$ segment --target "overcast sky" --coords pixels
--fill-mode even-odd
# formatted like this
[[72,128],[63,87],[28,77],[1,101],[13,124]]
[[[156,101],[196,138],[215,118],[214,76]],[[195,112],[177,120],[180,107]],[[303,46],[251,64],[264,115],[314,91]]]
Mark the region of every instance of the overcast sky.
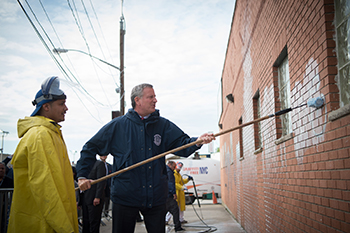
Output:
[[[157,108],[162,116],[172,121],[190,136],[198,136],[205,132],[219,132],[218,123],[221,111],[220,82],[234,8],[234,0],[156,0],[148,1],[125,0],[122,9],[120,0],[84,0],[80,1],[34,0],[20,1],[36,28],[35,30],[16,0],[0,0],[0,96],[1,100],[0,129],[9,132],[4,139],[4,153],[13,154],[19,141],[17,134],[17,120],[31,114],[35,107],[30,104],[44,79],[51,76],[60,76],[61,88],[67,95],[67,105],[69,109],[66,115],[66,121],[61,123],[64,137],[71,160],[78,160],[81,148],[102,126],[111,120],[111,111],[120,109],[120,97],[115,90],[119,84],[119,71],[99,61],[79,52],[71,51],[60,56],[48,52],[55,47],[80,50],[119,67],[119,21],[123,12],[126,24],[125,47],[125,111],[131,108],[130,93],[134,86],[141,83],[152,83],[158,99]],[[199,150],[201,154],[208,153],[208,145]],[[219,147],[219,139],[214,144],[214,148]],[[63,67],[64,71],[60,70],[58,64]]]

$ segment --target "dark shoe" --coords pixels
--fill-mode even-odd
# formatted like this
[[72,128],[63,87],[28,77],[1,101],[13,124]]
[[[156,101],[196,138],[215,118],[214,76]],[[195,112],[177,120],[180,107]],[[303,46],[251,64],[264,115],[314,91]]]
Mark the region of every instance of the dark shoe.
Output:
[[175,229],[175,232],[186,231],[184,228],[179,228],[181,229]]
[[185,223],[189,223],[185,220],[184,220],[180,222],[184,224]]

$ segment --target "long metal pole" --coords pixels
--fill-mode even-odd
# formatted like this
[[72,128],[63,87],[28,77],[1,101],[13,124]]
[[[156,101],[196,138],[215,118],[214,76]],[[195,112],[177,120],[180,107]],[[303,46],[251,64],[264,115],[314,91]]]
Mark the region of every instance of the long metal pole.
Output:
[[[173,154],[184,149],[188,148],[197,144],[201,144],[204,140],[198,140],[193,142],[192,142],[174,149],[168,151],[145,160],[115,172],[100,178],[92,181],[91,184],[92,185],[125,172],[133,169],[140,166],[163,157],[169,154]],[[247,126],[267,119],[272,117],[277,116],[284,114],[293,110],[293,108],[289,108],[277,112],[273,114],[263,117],[257,119],[240,125],[220,132],[215,134],[214,133],[214,137],[217,137],[222,135]],[[295,108],[297,108],[305,105],[302,105]],[[76,190],[79,190],[79,187],[77,187]]]
[[125,98],[124,91],[124,37],[125,33],[124,24],[124,16],[122,15],[120,19],[120,114],[121,116],[125,114],[125,110],[124,103],[125,103],[124,96]]

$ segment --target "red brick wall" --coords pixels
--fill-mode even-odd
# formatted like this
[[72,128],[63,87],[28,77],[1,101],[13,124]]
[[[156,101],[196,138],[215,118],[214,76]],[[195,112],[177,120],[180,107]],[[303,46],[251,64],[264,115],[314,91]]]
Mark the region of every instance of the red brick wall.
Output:
[[295,107],[304,103],[310,98],[324,96],[326,105],[320,109],[304,107],[293,110],[291,114],[293,134],[291,138],[276,144],[281,135],[276,128],[280,127],[278,118],[270,118],[261,122],[262,138],[262,151],[256,151],[254,137],[254,124],[242,129],[243,141],[243,159],[240,159],[239,130],[220,136],[222,169],[222,201],[247,232],[350,232],[350,114],[330,121],[328,115],[339,108],[339,94],[336,82],[337,64],[334,36],[334,3],[330,0],[319,1],[261,0],[237,0],[222,76],[222,98],[231,93],[234,97],[234,104],[223,101],[223,111],[219,122],[223,131],[237,126],[241,117],[244,123],[254,120],[253,96],[259,89],[261,104],[261,116],[266,116],[280,110],[275,62],[287,45],[291,94],[291,106]]

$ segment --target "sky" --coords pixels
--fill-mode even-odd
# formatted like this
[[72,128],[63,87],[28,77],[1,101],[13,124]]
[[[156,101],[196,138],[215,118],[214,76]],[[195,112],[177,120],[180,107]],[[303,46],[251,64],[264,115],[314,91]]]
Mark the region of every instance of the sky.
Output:
[[[124,77],[125,101],[125,113],[131,107],[130,94],[132,88],[141,83],[149,83],[153,85],[158,100],[156,108],[160,110],[160,115],[173,122],[192,138],[207,132],[219,133],[218,123],[221,112],[221,77],[235,4],[235,0],[154,0],[150,1],[132,0],[83,0],[79,1],[69,0],[65,1],[53,0],[0,0],[0,91],[1,104],[0,119],[0,129],[9,133],[2,138],[4,153],[13,154],[19,141],[17,134],[17,121],[31,114],[35,108],[31,102],[45,79],[52,76],[60,77],[61,88],[67,96],[67,112],[65,121],[61,123],[63,135],[71,161],[78,161],[81,148],[100,128],[111,120],[111,112],[120,109],[120,95],[115,91],[119,86],[119,70],[88,56],[84,52],[118,67],[120,66],[119,43],[120,19],[122,14],[125,20]],[[58,55],[51,52],[53,48],[61,48],[77,50]],[[199,152],[205,154],[210,152],[209,145],[204,145]],[[214,149],[220,147],[218,138],[213,145]],[[18,2],[22,4],[25,14]]]

